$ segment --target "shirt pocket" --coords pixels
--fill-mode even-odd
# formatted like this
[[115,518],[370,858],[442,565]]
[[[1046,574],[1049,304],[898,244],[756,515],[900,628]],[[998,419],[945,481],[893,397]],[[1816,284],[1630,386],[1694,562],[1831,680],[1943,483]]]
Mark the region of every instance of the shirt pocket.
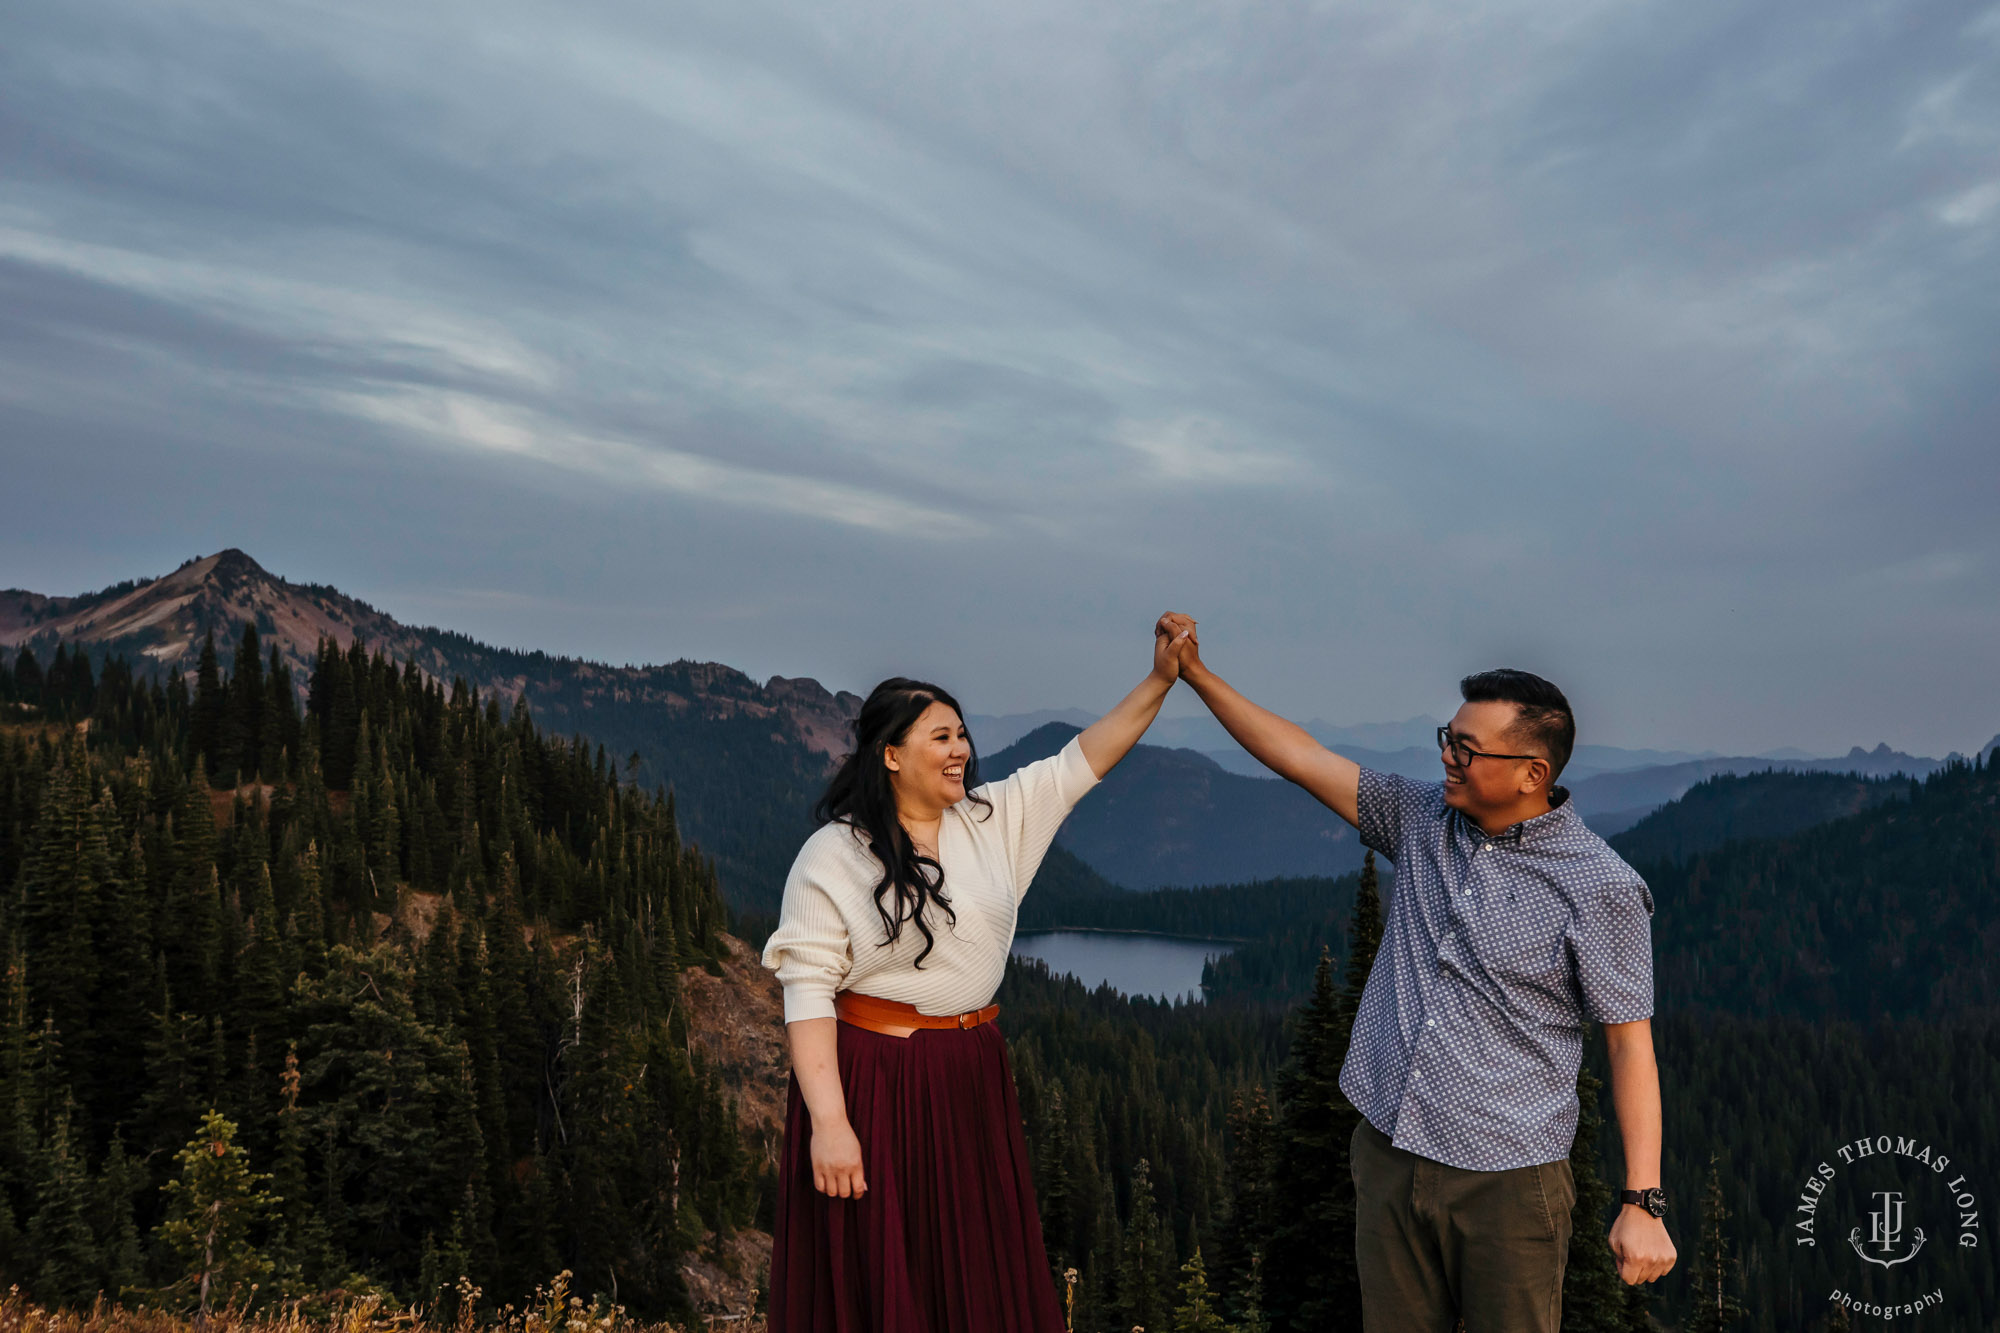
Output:
[[1575,1007],[1569,991],[1565,931],[1570,915],[1569,905],[1560,895],[1541,883],[1501,885],[1489,889],[1476,925],[1468,933],[1471,953],[1483,972],[1509,990],[1511,997],[1554,1019],[1568,1016]]

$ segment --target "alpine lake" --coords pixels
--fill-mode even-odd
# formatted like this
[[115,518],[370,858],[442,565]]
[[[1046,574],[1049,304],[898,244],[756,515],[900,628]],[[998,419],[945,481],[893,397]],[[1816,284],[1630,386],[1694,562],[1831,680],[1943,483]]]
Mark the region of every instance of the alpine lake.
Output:
[[1098,930],[1059,930],[1017,934],[1012,947],[1013,957],[1044,961],[1055,975],[1072,974],[1090,989],[1106,983],[1127,995],[1200,1001],[1203,964],[1207,959],[1224,955],[1235,949],[1235,942]]

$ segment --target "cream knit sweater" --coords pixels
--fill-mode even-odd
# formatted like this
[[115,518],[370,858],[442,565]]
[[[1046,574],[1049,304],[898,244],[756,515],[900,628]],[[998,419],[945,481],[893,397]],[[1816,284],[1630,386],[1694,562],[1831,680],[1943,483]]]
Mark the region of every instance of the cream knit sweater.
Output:
[[783,984],[786,1022],[835,1016],[834,992],[851,989],[873,997],[909,1003],[927,1015],[951,1015],[990,1004],[1004,971],[1014,933],[1017,909],[1062,821],[1098,780],[1074,737],[1060,753],[977,789],[993,806],[989,813],[968,799],[943,812],[938,849],[946,895],[957,916],[955,926],[934,905],[927,916],[937,942],[920,969],[913,965],[925,942],[913,922],[905,921],[899,939],[890,945],[872,893],[882,874],[881,864],[854,828],[836,821],[819,829],[803,846],[787,878],[778,927],[768,941],[761,960]]

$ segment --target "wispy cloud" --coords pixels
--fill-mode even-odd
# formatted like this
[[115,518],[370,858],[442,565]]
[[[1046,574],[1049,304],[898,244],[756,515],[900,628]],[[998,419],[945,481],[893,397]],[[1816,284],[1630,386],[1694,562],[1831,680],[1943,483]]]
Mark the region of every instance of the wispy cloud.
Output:
[[[1186,598],[1222,642],[1255,643],[1273,701],[1319,716],[1405,716],[1438,706],[1428,682],[1525,644],[1661,743],[1851,744],[1826,718],[1921,749],[1988,704],[2000,625],[1952,600],[1996,562],[1993,230],[2000,219],[2000,10],[1982,4],[1890,8],[1827,0],[1809,23],[1751,0],[1282,4],[722,0],[559,8],[502,0],[303,8],[235,0],[96,0],[12,12],[0,64],[0,448],[38,494],[0,535],[0,559],[110,561],[119,575],[232,541],[297,570],[370,524],[366,573],[393,587],[522,585],[524,602],[468,611],[511,643],[582,634],[614,655],[658,651],[861,676],[934,642],[996,708],[1116,697],[1124,622]],[[628,569],[701,568],[684,589],[687,643],[620,636]],[[1928,635],[1937,645],[1917,702],[1884,700],[1867,673]],[[589,583],[601,613],[556,612],[562,579]],[[321,491],[360,487],[337,520]]]
[[373,392],[335,391],[326,396],[335,407],[407,431],[412,438],[468,452],[534,463],[589,476],[619,489],[650,489],[909,537],[948,539],[978,535],[982,526],[963,516],[838,482],[748,468],[665,446],[583,434],[531,411],[465,393],[392,387]]
[[498,328],[476,326],[443,307],[383,293],[286,277],[244,262],[153,253],[137,249],[60,237],[49,219],[29,219],[14,209],[10,225],[0,225],[0,257],[74,274],[108,286],[197,309],[276,337],[327,339],[417,372],[457,372],[546,389],[555,376],[549,363]]
[[1266,486],[1307,479],[1313,469],[1297,460],[1266,450],[1253,441],[1234,436],[1226,424],[1211,418],[1184,416],[1155,421],[1131,421],[1120,423],[1118,441],[1149,462],[1152,476],[1165,482],[1216,486]]
[[2000,180],[1989,180],[1953,195],[1938,208],[1938,218],[1953,227],[1967,228],[1978,227],[1994,219],[2000,211]]

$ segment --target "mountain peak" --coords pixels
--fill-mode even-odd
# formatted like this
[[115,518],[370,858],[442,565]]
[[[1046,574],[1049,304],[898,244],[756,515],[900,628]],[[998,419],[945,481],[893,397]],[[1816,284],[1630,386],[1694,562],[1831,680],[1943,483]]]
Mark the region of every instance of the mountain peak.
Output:
[[242,549],[232,547],[187,561],[162,577],[126,581],[103,590],[72,597],[50,597],[19,591],[0,594],[0,645],[46,650],[59,641],[149,662],[160,668],[194,669],[203,641],[212,633],[220,647],[237,641],[245,623],[255,623],[263,641],[293,667],[301,682],[320,641],[329,637],[345,646],[358,634],[380,645],[411,638],[395,622],[361,603],[328,590],[295,586],[273,575]]
[[184,561],[163,577],[182,581],[199,580],[209,577],[219,569],[254,571],[261,574],[265,572],[251,556],[239,548],[229,547],[210,554],[193,556]]
[[257,561],[239,548],[226,548],[212,556],[192,563],[206,563],[209,567],[210,575],[216,577],[240,576],[271,577]]
[[125,582],[75,597],[53,597],[21,590],[0,591],[0,649],[30,648],[45,661],[58,642],[166,670],[194,673],[205,639],[212,634],[227,665],[247,624],[256,624],[262,651],[275,652],[292,670],[296,687],[304,690],[320,643],[330,640],[344,650],[358,640],[443,682],[462,676],[477,689],[508,702],[525,698],[545,725],[617,732],[608,715],[669,715],[703,719],[749,718],[772,721],[774,732],[831,758],[850,748],[850,725],[862,701],[851,693],[830,691],[812,679],[775,677],[764,687],[726,665],[685,661],[656,666],[624,667],[490,647],[436,628],[407,626],[366,603],[321,584],[297,585],[272,574],[241,548],[229,547],[188,560],[165,576]]

